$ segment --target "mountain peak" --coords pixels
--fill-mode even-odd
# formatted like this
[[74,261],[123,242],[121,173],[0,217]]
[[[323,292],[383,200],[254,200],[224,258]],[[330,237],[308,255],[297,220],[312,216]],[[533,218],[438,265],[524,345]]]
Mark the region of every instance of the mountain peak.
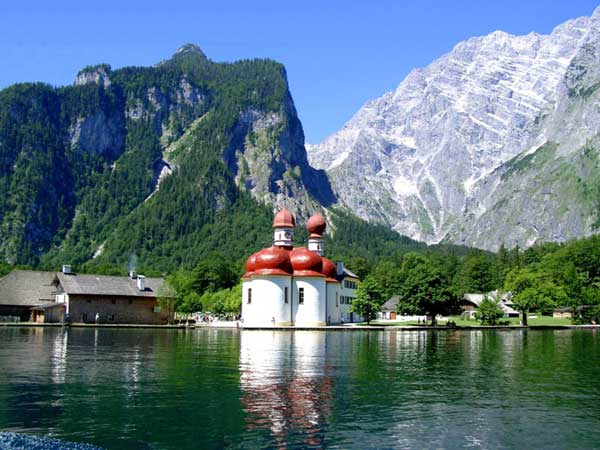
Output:
[[190,43],[188,43],[178,48],[173,57],[176,57],[185,55],[189,55],[198,56],[204,59],[208,59],[206,55],[198,45]]
[[175,53],[168,59],[159,62],[156,66],[159,67],[165,65],[179,65],[183,64],[184,66],[202,64],[210,60],[198,45],[190,43],[186,43],[177,49]]
[[109,87],[111,83],[110,79],[111,71],[111,66],[108,64],[100,64],[92,66],[87,66],[78,72],[75,81],[75,86],[80,86],[85,84],[92,83],[100,84],[107,88]]
[[[583,17],[567,21],[546,35],[534,33],[516,36],[500,31],[471,38],[456,45],[452,51],[418,71],[411,71],[395,90],[367,103],[337,132],[319,144],[307,147],[309,160],[314,167],[326,170],[342,205],[364,219],[388,224],[402,234],[431,243],[445,241],[496,250],[501,244],[527,246],[539,240],[561,241],[591,233],[595,216],[587,212],[585,203],[574,198],[567,186],[552,179],[558,158],[570,158],[562,170],[575,170],[576,152],[586,146],[598,134],[593,106],[600,96],[600,67],[597,56],[600,52],[600,9],[596,9],[593,19]],[[524,170],[514,169],[516,163],[536,160]],[[531,155],[539,149],[536,159]]]

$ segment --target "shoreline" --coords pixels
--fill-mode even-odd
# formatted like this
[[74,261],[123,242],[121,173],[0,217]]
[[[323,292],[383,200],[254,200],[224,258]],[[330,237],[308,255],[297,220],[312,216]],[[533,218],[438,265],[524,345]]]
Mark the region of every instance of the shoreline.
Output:
[[73,324],[65,325],[58,323],[9,322],[0,323],[0,327],[41,327],[82,328],[152,329],[175,329],[179,330],[212,329],[222,329],[256,331],[350,331],[452,331],[506,330],[504,331],[529,329],[536,330],[600,329],[600,325],[536,325],[524,326],[520,325],[504,326],[500,325],[490,326],[448,327],[444,326],[403,326],[381,325],[355,325],[308,327],[285,327],[281,326],[269,327],[244,327],[209,325],[198,325],[194,326],[178,325],[129,324]]
[[74,323],[67,325],[59,323],[46,323],[24,322],[9,322],[5,323],[0,323],[0,327],[43,327],[80,328],[144,328],[167,329],[182,329],[191,328],[184,325],[168,325],[146,324],[96,324]]

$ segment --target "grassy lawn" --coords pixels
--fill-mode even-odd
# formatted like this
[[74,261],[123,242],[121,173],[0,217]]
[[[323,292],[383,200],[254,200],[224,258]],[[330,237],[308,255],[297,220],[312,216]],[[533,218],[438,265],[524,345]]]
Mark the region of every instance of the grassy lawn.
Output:
[[[553,326],[572,325],[571,319],[561,318],[555,318],[547,316],[539,316],[535,318],[531,317],[528,318],[528,325],[533,326]],[[476,320],[469,320],[463,319],[459,316],[448,317],[448,320],[453,321],[457,326],[466,327],[480,326],[480,322]],[[415,326],[422,325],[424,324],[419,324],[415,321],[403,322],[384,322],[372,321],[371,325],[388,326]],[[520,319],[518,318],[502,318],[499,323],[504,323],[508,322],[508,326],[515,326],[519,325]],[[447,321],[445,320],[439,320],[437,325],[445,325]]]

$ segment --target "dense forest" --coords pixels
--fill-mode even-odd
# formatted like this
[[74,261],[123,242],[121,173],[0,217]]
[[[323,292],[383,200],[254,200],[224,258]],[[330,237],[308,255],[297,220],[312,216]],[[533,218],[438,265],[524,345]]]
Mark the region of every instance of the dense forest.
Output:
[[555,243],[544,243],[522,250],[517,247],[508,251],[502,247],[496,255],[479,251],[471,251],[461,256],[455,253],[432,252],[399,254],[382,258],[375,265],[369,265],[368,261],[360,259],[351,262],[366,280],[377,285],[381,293],[376,299],[380,304],[394,295],[399,295],[398,312],[407,314],[450,315],[459,313],[459,302],[465,293],[488,293],[492,291],[511,292],[514,305],[522,314],[523,323],[527,324],[527,313],[551,314],[554,308],[564,307],[571,311],[577,323],[600,323],[600,235],[561,244]]
[[[227,258],[238,275],[242,271],[245,256],[271,243],[272,199],[284,197],[306,216],[336,200],[325,176],[307,164],[303,133],[288,88],[284,66],[271,60],[248,60],[231,63],[214,63],[197,47],[187,44],[168,60],[153,67],[128,67],[114,71],[107,65],[90,66],[79,72],[75,85],[58,88],[38,83],[18,84],[0,91],[0,259],[8,265],[54,270],[67,263],[82,272],[125,274],[132,265],[147,275],[166,275],[178,270],[192,271],[215,251]],[[392,232],[383,225],[371,225],[336,207],[330,209],[329,253],[334,258],[372,265],[382,258],[410,251],[467,252],[465,248],[437,246],[433,249]],[[307,238],[299,226],[296,242],[301,243]]]

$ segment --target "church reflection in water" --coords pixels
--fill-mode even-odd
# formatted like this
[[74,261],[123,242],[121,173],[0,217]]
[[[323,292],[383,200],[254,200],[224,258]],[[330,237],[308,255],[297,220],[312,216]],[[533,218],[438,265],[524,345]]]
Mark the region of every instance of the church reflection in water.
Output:
[[319,446],[323,439],[323,428],[331,414],[333,386],[333,368],[328,364],[327,345],[328,333],[305,331],[282,332],[278,331],[260,331],[244,330],[241,334],[240,367],[241,377],[242,402],[246,416],[246,430],[269,430],[276,444],[284,446],[293,434],[295,442],[302,441],[309,446]]

